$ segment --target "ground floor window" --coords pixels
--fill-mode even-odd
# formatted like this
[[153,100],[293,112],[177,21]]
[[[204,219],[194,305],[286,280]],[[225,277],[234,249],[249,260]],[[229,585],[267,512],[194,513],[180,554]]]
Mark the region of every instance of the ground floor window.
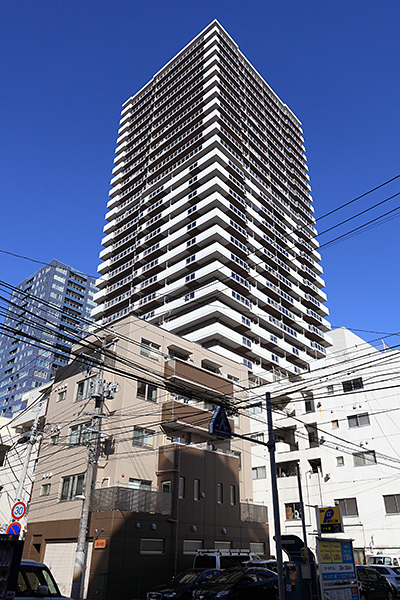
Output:
[[250,542],[249,547],[251,553],[260,554],[265,554],[265,543],[263,542]]
[[204,542],[201,540],[183,540],[183,554],[196,554],[198,550],[200,550],[204,548]]
[[140,544],[140,554],[163,554],[164,550],[165,540],[163,539],[141,539]]

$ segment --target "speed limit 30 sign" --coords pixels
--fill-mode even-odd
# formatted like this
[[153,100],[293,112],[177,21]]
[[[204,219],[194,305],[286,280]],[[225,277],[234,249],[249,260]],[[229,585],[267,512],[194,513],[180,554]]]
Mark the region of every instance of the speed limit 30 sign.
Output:
[[26,508],[27,508],[25,503],[21,501],[17,501],[13,506],[11,510],[11,512],[12,518],[17,520],[22,518],[25,514],[26,512]]

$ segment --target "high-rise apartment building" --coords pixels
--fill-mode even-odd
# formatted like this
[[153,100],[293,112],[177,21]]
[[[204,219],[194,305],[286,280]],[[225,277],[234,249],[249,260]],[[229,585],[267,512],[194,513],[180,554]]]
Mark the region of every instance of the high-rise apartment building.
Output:
[[0,416],[11,417],[13,413],[23,407],[21,400],[24,392],[41,385],[49,380],[52,371],[68,363],[72,344],[80,339],[88,327],[91,311],[94,305],[93,296],[96,290],[94,278],[86,275],[54,259],[18,285],[12,292],[0,338]]
[[91,315],[104,326],[131,312],[150,322],[244,364],[257,376],[268,382],[283,376],[295,376],[308,369],[309,362],[325,355],[328,310],[323,306],[326,298],[314,223],[312,202],[300,121],[278,97],[239,50],[237,45],[215,20],[156,74],[144,87],[123,105],[106,225],[97,284],[100,290],[95,296],[98,306]]

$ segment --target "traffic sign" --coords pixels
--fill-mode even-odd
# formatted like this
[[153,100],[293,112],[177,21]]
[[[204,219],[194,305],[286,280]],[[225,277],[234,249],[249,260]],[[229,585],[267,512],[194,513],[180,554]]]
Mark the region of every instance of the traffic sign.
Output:
[[209,424],[209,433],[214,435],[220,438],[228,438],[232,437],[232,432],[230,424],[224,409],[220,406],[218,406],[215,411],[213,415]]
[[338,506],[330,507],[318,508],[317,522],[320,533],[339,533],[343,532],[343,528],[341,519],[340,510]]
[[7,534],[15,535],[19,535],[21,530],[21,524],[18,522],[12,522],[8,527],[6,531]]
[[11,510],[11,514],[13,519],[20,519],[25,515],[26,511],[27,508],[25,503],[21,501],[17,501],[13,506]]

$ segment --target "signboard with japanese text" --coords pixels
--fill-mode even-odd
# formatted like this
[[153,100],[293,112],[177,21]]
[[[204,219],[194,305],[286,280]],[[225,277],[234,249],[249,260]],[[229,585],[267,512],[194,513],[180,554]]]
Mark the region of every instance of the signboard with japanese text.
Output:
[[321,596],[322,600],[359,600],[359,591],[355,564],[351,539],[342,539],[326,538],[316,537],[320,578]]
[[333,540],[319,540],[319,560],[320,576],[323,581],[335,581],[356,579],[356,573],[351,541]]

